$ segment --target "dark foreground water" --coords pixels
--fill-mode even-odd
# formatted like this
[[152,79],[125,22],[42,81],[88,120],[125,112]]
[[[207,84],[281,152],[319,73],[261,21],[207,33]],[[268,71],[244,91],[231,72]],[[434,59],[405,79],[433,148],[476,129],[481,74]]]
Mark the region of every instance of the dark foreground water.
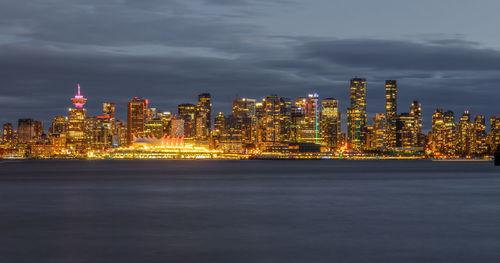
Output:
[[0,262],[232,262],[466,262],[500,262],[500,167],[494,167],[491,162],[370,161],[2,161],[0,165]]

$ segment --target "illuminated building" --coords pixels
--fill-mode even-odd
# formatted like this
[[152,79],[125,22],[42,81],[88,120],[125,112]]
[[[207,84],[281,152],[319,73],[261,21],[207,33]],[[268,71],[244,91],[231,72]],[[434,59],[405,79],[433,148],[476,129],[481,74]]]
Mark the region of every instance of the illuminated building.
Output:
[[162,123],[163,127],[163,133],[169,135],[171,122],[172,118],[173,117],[171,112],[166,111],[164,112],[158,112],[157,115],[158,119],[160,119]]
[[394,148],[395,150],[402,151],[413,152],[418,150],[416,148],[417,144],[417,139],[418,137],[416,124],[415,117],[408,113],[402,113],[396,117],[396,144]]
[[417,136],[416,146],[419,147],[424,147],[426,142],[425,141],[425,136],[422,132],[423,123],[422,116],[422,111],[421,104],[417,101],[413,101],[410,108],[410,115],[414,117]]
[[350,108],[348,108],[348,121],[347,126],[348,142],[351,149],[358,151],[362,151],[365,145],[365,135],[367,119],[366,108],[366,79],[356,78],[352,78],[350,84]]
[[69,119],[67,139],[67,144],[74,150],[78,151],[82,151],[84,147],[86,140],[85,128],[86,124],[86,109],[83,107],[87,100],[80,92],[80,86],[78,83],[78,92],[71,100],[75,107],[69,109]]
[[341,130],[341,120],[340,113],[338,109],[338,100],[331,98],[327,98],[322,101],[321,116],[321,136],[323,139],[323,144],[331,150],[334,151],[339,147],[339,142]]
[[291,101],[288,99],[280,97],[276,95],[268,95],[263,101],[263,109],[262,116],[260,124],[262,132],[262,142],[278,142],[287,139],[289,132],[287,131],[290,127],[291,105]]
[[68,118],[65,116],[55,116],[52,120],[52,125],[49,129],[49,135],[51,136],[54,134],[66,134],[68,129]]
[[432,118],[432,128],[431,135],[432,151],[436,154],[446,154],[445,146],[446,140],[446,130],[444,118],[444,114],[442,109],[437,109],[433,115]]
[[109,117],[112,127],[111,128],[113,132],[114,133],[115,133],[116,125],[116,107],[115,103],[103,103],[103,116]]
[[211,99],[211,95],[208,93],[203,93],[198,96],[198,105],[196,106],[195,123],[196,129],[195,133],[197,138],[195,139],[205,141],[209,140],[211,133],[211,110],[212,106]]
[[175,116],[174,116],[171,121],[171,129],[169,135],[176,138],[179,137],[184,137],[185,135],[185,130],[184,132],[185,125],[185,121],[182,119]]
[[177,118],[183,120],[184,126],[183,130],[184,132],[184,136],[187,140],[188,139],[194,138],[195,134],[195,124],[196,106],[192,104],[180,104],[182,105],[178,105],[178,113]]
[[[221,152],[217,150],[210,150],[207,148],[202,146],[186,143],[182,137],[165,137],[159,138],[138,138],[134,137],[134,140],[131,146],[125,147],[120,147],[113,149],[108,153],[98,152],[95,153],[95,157],[102,158],[106,157],[113,159],[198,159],[217,158]],[[173,123],[177,121],[184,122],[180,119],[178,120],[174,118]]]
[[33,120],[31,119],[19,119],[18,122],[18,127],[17,131],[18,137],[18,143],[23,144],[25,144],[31,142],[34,136],[34,129]]
[[254,99],[243,98],[233,99],[233,116],[241,119],[241,139],[243,144],[248,144],[255,143],[257,135],[257,130],[256,107],[256,100]]
[[3,125],[3,129],[2,138],[3,144],[10,146],[14,145],[14,134],[13,125],[10,123],[6,123]]
[[387,146],[386,142],[387,122],[385,115],[385,114],[378,113],[374,115],[373,124],[373,135],[374,133],[373,143],[374,143],[372,147],[373,150],[381,151],[385,151]]
[[128,145],[128,131],[127,126],[125,122],[121,120],[117,120],[116,123],[116,139],[114,139],[114,146],[124,146]]
[[365,151],[370,151],[376,149],[374,148],[375,142],[375,137],[373,125],[366,125],[365,136],[365,145],[364,147]]
[[452,155],[456,153],[456,140],[457,136],[456,131],[456,125],[453,111],[448,111],[444,113],[445,136],[444,153],[451,155]]
[[146,122],[145,127],[145,136],[148,137],[162,138],[164,136],[164,132],[163,128],[164,126],[162,120],[157,118],[157,119],[150,120]]
[[473,132],[473,137],[472,154],[477,155],[481,155],[486,153],[488,149],[487,140],[486,128],[485,121],[485,117],[482,115],[477,115],[474,117]]
[[320,135],[320,121],[319,102],[319,98],[318,94],[314,93],[315,94],[308,94],[308,96],[303,98],[295,98],[295,107],[301,108],[304,116],[304,125],[302,131],[301,142],[310,143],[314,143],[318,144],[321,140]]
[[222,135],[220,143],[220,149],[224,152],[238,153],[242,152],[243,147],[242,140],[242,128],[243,118],[238,117],[231,115],[225,118],[225,131]]
[[472,153],[473,137],[473,125],[471,122],[471,116],[469,112],[465,111],[459,121],[457,127],[457,139],[456,150],[457,154],[463,156],[467,156]]
[[86,127],[87,143],[91,150],[102,150],[109,147],[113,146],[113,134],[111,118],[107,116],[98,116],[96,117],[88,117],[86,123]]
[[157,109],[155,108],[146,108],[145,118],[145,122],[147,122],[155,119],[156,117],[157,119]]
[[304,129],[305,125],[305,118],[303,109],[297,106],[292,106],[291,111],[291,122],[290,137],[290,141],[294,143],[301,143],[305,141]]
[[212,133],[212,137],[214,141],[213,146],[213,148],[218,149],[223,137],[226,133],[226,118],[222,112],[219,112],[216,116],[214,122],[214,129]]
[[396,147],[396,120],[398,116],[397,109],[397,80],[386,80],[385,85],[386,109],[386,118],[388,123],[387,126],[387,140],[388,148]]
[[491,144],[491,150],[494,152],[500,145],[500,117],[498,116],[493,116],[490,118]]
[[127,118],[128,141],[131,145],[134,136],[139,137],[144,137],[144,132],[146,113],[148,102],[147,100],[141,99],[136,97],[128,103]]
[[255,117],[256,115],[256,100],[254,99],[243,98],[233,99],[233,114],[234,116],[243,118],[246,117]]

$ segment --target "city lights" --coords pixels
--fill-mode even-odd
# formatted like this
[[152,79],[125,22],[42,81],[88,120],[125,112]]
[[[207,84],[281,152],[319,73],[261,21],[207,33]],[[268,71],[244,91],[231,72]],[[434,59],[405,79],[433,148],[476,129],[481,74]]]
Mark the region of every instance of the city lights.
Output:
[[352,78],[350,82],[350,105],[347,110],[347,134],[341,131],[342,116],[337,98],[320,98],[319,94],[314,93],[292,99],[272,94],[260,100],[249,98],[234,98],[232,113],[227,115],[221,112],[212,117],[212,96],[208,93],[199,94],[197,104],[186,103],[178,105],[177,114],[152,107],[150,100],[136,97],[127,103],[127,121],[117,119],[115,103],[107,102],[103,103],[101,116],[88,116],[84,106],[87,100],[81,93],[81,86],[77,84],[77,94],[70,100],[74,105],[67,116],[54,116],[46,135],[42,122],[31,119],[18,119],[17,131],[11,123],[4,123],[0,147],[0,153],[3,158],[71,158],[106,159],[320,159],[478,159],[491,158],[500,144],[500,116],[490,116],[490,133],[486,129],[486,117],[482,115],[473,116],[466,110],[457,122],[453,112],[437,109],[432,116],[432,126],[428,134],[423,134],[422,107],[418,101],[413,101],[406,112],[399,113],[397,100],[398,88],[396,80],[386,80],[385,85],[385,113],[376,113],[370,125],[367,117],[366,92],[367,80],[362,78]]

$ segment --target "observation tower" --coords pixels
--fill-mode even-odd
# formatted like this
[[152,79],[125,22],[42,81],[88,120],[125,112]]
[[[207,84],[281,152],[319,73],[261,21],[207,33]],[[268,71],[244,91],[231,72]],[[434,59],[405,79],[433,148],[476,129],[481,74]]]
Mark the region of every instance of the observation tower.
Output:
[[75,108],[80,109],[82,109],[87,100],[82,94],[81,96],[80,89],[80,84],[77,85],[78,89],[78,93],[72,98],[71,99],[72,102],[75,106]]

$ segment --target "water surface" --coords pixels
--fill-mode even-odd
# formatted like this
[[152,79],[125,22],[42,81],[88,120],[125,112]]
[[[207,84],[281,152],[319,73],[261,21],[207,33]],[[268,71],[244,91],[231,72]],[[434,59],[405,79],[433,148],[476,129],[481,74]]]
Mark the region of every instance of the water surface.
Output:
[[2,161],[0,165],[0,262],[293,262],[500,262],[500,168],[488,162],[372,161],[330,161]]

